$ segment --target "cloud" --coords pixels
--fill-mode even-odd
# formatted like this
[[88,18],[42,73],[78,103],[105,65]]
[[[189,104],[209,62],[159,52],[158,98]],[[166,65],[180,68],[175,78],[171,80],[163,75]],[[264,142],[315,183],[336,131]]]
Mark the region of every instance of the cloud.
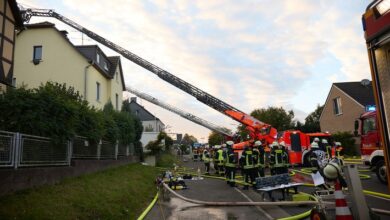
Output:
[[[316,108],[317,103],[324,102],[332,81],[358,80],[369,77],[368,65],[360,19],[366,3],[349,0],[344,1],[328,0],[312,1],[308,0],[260,1],[235,1],[231,0],[195,1],[168,0],[154,1],[132,1],[118,0],[114,2],[85,0],[86,1],[66,0],[59,2],[55,1],[21,0],[20,2],[45,8],[52,8],[82,25],[192,84],[235,107],[249,113],[254,109],[270,106],[282,106],[287,109],[294,109],[297,118],[301,119]],[[237,123],[159,78],[143,68],[123,59],[123,67],[127,84],[179,108],[183,109],[216,124],[233,128]],[[178,132],[187,132],[199,137],[207,135],[208,130],[178,117],[144,101],[144,105]],[[312,89],[310,85],[317,85],[322,82],[322,86],[316,86],[316,96],[302,90]],[[73,39],[79,39],[81,34],[71,32]],[[103,47],[104,51],[111,56],[117,54]],[[324,64],[336,64],[331,67]]]

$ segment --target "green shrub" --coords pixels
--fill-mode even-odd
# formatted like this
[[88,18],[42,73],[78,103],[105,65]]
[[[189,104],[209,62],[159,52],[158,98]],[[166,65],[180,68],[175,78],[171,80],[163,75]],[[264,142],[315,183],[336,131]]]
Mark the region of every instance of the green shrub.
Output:
[[349,132],[338,132],[333,134],[332,133],[333,139],[333,140],[341,143],[343,148],[344,154],[350,156],[354,156],[359,155],[358,151],[355,145],[355,140],[353,134]]
[[67,87],[66,84],[48,82],[35,89],[28,89],[24,86],[14,89],[10,89],[5,93],[0,95],[0,129],[9,131],[49,137],[56,143],[61,143],[72,138],[76,135],[83,136],[94,142],[104,139],[113,143],[117,140],[123,144],[129,144],[137,141],[141,138],[142,132],[142,123],[129,112],[124,111],[120,112],[114,111],[111,103],[106,104],[103,111],[91,107],[73,87]]

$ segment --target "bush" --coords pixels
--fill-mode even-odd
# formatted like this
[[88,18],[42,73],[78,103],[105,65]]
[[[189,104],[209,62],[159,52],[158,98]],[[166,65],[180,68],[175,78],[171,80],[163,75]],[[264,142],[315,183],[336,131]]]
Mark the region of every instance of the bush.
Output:
[[16,89],[10,89],[5,93],[0,95],[0,129],[15,132],[19,132],[52,138],[53,142],[57,143],[61,143],[72,138],[77,134],[86,137],[93,142],[97,142],[102,139],[115,143],[117,139],[123,144],[129,144],[139,140],[142,133],[142,125],[140,121],[135,119],[131,113],[127,112],[118,112],[114,111],[111,103],[107,104],[102,111],[90,106],[74,88],[61,84],[48,82],[35,89],[28,89],[24,86]]
[[176,160],[175,156],[169,153],[163,153],[157,157],[156,166],[159,167],[168,167],[172,168],[174,163],[177,164],[178,161]]
[[338,132],[334,134],[332,134],[333,138],[334,141],[341,142],[343,148],[344,154],[350,156],[354,156],[359,155],[358,151],[355,145],[355,140],[353,134],[349,132]]

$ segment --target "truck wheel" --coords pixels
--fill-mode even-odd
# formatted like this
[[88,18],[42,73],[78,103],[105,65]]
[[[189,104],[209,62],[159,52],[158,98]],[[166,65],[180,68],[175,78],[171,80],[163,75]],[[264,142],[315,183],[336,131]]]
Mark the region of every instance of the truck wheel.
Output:
[[387,184],[387,172],[385,162],[382,160],[381,160],[377,162],[376,167],[376,174],[380,182],[381,182],[385,184]]

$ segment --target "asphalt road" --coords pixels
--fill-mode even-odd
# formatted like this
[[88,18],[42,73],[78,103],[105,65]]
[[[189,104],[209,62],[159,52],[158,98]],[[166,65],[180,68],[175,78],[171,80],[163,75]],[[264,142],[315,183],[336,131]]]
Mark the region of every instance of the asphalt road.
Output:
[[[257,207],[253,206],[239,207],[201,206],[186,202],[178,198],[171,194],[164,199],[161,197],[146,217],[145,219],[155,220],[156,219],[182,220],[193,219],[227,219],[231,220],[242,219],[276,219],[298,214],[311,210],[311,206],[291,207],[280,207],[276,206],[268,207]],[[261,194],[253,190],[242,190],[242,186],[236,187],[231,187],[221,180],[209,178],[201,180],[185,180],[188,189],[182,190],[177,190],[176,192],[188,198],[206,201],[262,201]],[[370,179],[362,180],[362,187],[366,190],[389,194],[387,187],[379,182],[376,178],[375,174],[367,171],[363,174],[371,175]],[[390,210],[390,200],[371,196],[366,196],[366,200],[369,207]],[[182,163],[184,166],[195,171],[199,167],[203,170],[203,163],[190,161]],[[293,177],[297,181],[302,181],[307,182],[312,180],[308,175],[298,173]],[[313,187],[300,187],[299,190],[304,192],[311,193],[315,190]],[[327,216],[331,219],[334,219],[334,211],[329,211]],[[276,192],[275,198],[282,198]],[[381,219],[387,219],[383,215]],[[360,168],[366,170],[365,166]],[[269,199],[266,197],[266,201]]]

